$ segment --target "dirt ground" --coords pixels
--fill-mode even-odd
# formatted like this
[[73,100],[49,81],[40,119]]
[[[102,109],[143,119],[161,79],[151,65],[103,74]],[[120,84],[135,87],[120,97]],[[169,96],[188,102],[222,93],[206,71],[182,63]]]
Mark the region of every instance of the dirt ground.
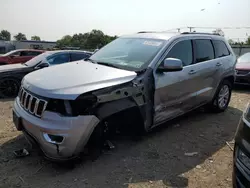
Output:
[[[32,152],[30,156],[19,159],[15,158],[12,152],[16,149],[20,149],[27,146],[25,139],[20,132],[17,132],[12,122],[12,116],[11,112],[13,100],[0,100],[0,187],[4,187],[8,188],[15,187],[45,188],[50,187],[71,188],[118,188],[122,187],[129,188],[164,188],[168,185],[175,187],[214,187],[231,187],[232,155],[233,153],[226,144],[226,141],[232,141],[234,136],[237,125],[243,110],[246,104],[250,99],[250,87],[238,87],[233,92],[230,106],[226,112],[218,114],[203,112],[200,110],[193,112],[159,127],[138,141],[131,140],[129,136],[124,136],[113,141],[116,147],[114,150],[107,151],[97,160],[93,162],[86,157],[73,168],[67,168],[64,166],[53,163],[46,160],[36,152]],[[186,156],[185,153],[198,152],[192,156]]]

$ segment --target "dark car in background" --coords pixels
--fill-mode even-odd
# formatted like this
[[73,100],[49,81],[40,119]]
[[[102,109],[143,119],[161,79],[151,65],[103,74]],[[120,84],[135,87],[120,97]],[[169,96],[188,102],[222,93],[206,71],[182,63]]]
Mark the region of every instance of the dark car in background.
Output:
[[43,53],[24,63],[9,65],[0,66],[0,97],[4,98],[9,97],[16,97],[18,93],[22,78],[27,74],[36,70],[37,70],[50,66],[57,65],[65,63],[79,60],[87,58],[92,54],[91,52],[74,50],[62,50],[60,51],[48,51]]
[[236,188],[249,188],[250,186],[250,105],[248,104],[246,109],[243,113],[243,115],[240,120],[239,124],[237,128],[235,139],[234,154],[233,177],[233,187]]
[[241,56],[237,59],[236,70],[236,78],[235,83],[237,84],[250,85],[250,52],[248,53],[246,53]]
[[15,64],[20,63],[24,63],[28,61],[38,55],[42,54],[44,52],[43,50],[27,49],[20,49],[18,50],[14,50],[0,56],[0,65]]

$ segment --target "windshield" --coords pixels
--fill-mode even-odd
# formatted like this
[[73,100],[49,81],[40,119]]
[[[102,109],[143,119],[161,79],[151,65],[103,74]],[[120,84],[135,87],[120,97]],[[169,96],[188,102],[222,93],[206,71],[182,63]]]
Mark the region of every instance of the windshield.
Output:
[[166,41],[162,40],[154,39],[132,38],[118,38],[112,42],[102,48],[90,57],[90,59],[98,63],[107,64],[123,69],[135,71],[139,71],[145,69],[162,47]]
[[15,50],[8,52],[2,55],[3,56],[8,56],[16,52],[18,52],[18,50]]
[[249,63],[250,65],[250,53],[246,53],[244,54],[238,58],[238,63]]
[[54,53],[53,51],[47,51],[49,52],[45,52],[37,56],[36,56],[30,60],[23,64],[27,65],[25,66],[31,66],[29,67],[35,66],[43,60],[46,60],[47,57]]

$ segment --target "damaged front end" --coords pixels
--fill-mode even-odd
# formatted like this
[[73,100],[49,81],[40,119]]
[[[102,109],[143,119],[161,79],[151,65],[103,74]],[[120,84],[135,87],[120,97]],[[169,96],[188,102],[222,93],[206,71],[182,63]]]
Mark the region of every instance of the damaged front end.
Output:
[[[57,99],[40,97],[24,89],[30,104],[24,98],[22,94],[16,98],[13,111],[17,117],[21,117],[22,121],[22,131],[30,138],[37,143],[47,157],[54,160],[66,160],[78,156],[95,135],[96,130],[100,131],[100,124],[102,132],[109,132],[106,130],[113,130],[122,127],[130,127],[135,134],[139,131],[148,131],[152,125],[153,109],[153,90],[154,86],[151,73],[147,71],[143,74],[137,75],[132,81],[88,92],[80,95],[74,99]],[[45,101],[46,106],[37,106],[38,116],[33,112],[35,107],[32,102],[34,98],[41,101]],[[100,141],[104,138],[97,137]]]

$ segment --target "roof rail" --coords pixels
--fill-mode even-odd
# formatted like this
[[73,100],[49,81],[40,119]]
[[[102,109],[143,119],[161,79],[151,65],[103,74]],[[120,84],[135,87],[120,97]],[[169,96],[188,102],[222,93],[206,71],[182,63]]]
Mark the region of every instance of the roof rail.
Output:
[[218,33],[212,33],[198,32],[183,32],[180,34],[202,34],[209,35],[213,35],[222,36]]
[[142,33],[177,33],[179,32],[167,31],[140,31],[136,33],[139,33],[137,34]]
[[138,31],[140,32],[136,32],[139,33],[153,33],[153,31]]

